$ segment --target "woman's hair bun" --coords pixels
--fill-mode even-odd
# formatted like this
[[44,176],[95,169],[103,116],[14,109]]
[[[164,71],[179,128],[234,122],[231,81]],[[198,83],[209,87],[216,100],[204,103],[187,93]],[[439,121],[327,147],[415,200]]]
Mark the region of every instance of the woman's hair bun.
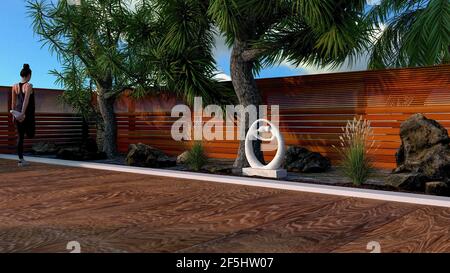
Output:
[[32,71],[31,72],[30,66],[29,64],[25,64],[24,63],[23,68],[20,73],[21,78],[22,77],[26,77],[30,75],[31,75]]

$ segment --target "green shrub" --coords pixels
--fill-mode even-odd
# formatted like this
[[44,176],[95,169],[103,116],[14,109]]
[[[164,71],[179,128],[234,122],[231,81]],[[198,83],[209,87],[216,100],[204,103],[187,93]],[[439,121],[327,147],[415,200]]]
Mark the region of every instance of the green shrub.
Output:
[[372,160],[370,153],[375,150],[375,141],[373,135],[373,131],[370,125],[370,122],[361,118],[357,119],[356,116],[352,121],[348,121],[346,127],[342,128],[343,132],[342,136],[340,136],[340,140],[339,147],[333,146],[336,151],[341,155],[341,164],[344,174],[356,185],[360,185],[368,179],[373,170]]
[[201,142],[195,142],[191,149],[187,154],[186,163],[189,167],[191,170],[198,171],[206,164],[208,159],[205,153],[203,146]]

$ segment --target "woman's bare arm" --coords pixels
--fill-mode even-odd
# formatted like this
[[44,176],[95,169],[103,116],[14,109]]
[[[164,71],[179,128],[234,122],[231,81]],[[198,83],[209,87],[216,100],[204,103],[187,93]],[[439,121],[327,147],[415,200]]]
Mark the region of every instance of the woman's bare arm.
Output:
[[29,103],[29,99],[32,92],[32,86],[31,84],[27,84],[25,88],[25,97],[22,108],[22,114],[25,114]]
[[13,85],[12,90],[12,98],[11,105],[11,109],[8,110],[11,110],[15,108],[16,100],[16,85]]

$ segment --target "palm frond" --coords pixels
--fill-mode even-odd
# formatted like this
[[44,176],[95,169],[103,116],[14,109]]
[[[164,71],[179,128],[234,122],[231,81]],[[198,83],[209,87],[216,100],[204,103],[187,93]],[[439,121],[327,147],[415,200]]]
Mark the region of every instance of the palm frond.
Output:
[[369,68],[399,67],[424,66],[445,63],[450,61],[450,2],[447,0],[430,0],[426,1],[422,0],[409,1],[393,0],[384,0],[376,7],[370,11],[367,17],[369,21],[375,22],[380,30],[381,34],[375,41],[371,52],[371,56],[369,64]]

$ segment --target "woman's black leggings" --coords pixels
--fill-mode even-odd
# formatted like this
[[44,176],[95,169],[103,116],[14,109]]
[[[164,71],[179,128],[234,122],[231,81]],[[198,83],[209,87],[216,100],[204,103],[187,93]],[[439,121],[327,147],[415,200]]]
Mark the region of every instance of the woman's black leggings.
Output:
[[25,132],[25,125],[24,123],[20,123],[16,121],[17,133],[18,137],[17,144],[17,152],[19,159],[23,159],[24,144]]

